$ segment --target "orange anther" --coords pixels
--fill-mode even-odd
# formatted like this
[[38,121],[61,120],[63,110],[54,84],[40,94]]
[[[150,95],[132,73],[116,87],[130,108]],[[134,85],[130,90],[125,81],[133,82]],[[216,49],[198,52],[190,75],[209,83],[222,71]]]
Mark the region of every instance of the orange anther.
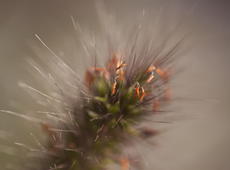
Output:
[[117,76],[119,80],[124,80],[124,72],[123,67],[126,66],[125,62],[121,60],[121,55],[115,53],[114,55],[113,53],[113,56],[109,61],[107,64],[107,68],[109,72],[114,72],[115,70],[116,76]]
[[139,98],[140,94],[140,87],[139,86],[135,88],[135,91],[138,98]]
[[153,65],[149,66],[149,68],[147,70],[148,74],[150,72],[152,72],[157,68]]
[[115,69],[116,70],[121,63],[122,63],[120,59],[120,55],[115,53],[114,53],[111,59],[108,61],[107,66],[108,69],[111,70]]
[[112,94],[113,96],[116,92],[116,89],[117,83],[116,80],[112,85]]
[[165,72],[158,68],[157,67],[156,72],[162,77],[163,77],[165,73]]
[[146,94],[143,87],[140,88],[141,92],[140,101],[144,101],[143,100],[146,95]]
[[166,81],[169,80],[169,71],[162,71],[162,70],[158,68],[157,70],[156,68],[156,72],[160,75],[160,77]]
[[126,158],[124,158],[120,160],[121,168],[121,170],[129,170],[130,164],[128,159]]
[[147,80],[146,82],[149,83],[154,79],[154,75],[152,73]]

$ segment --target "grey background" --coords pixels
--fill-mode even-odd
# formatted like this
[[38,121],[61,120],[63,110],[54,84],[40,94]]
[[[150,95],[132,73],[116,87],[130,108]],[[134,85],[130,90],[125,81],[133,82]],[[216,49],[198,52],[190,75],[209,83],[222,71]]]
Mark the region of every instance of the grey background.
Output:
[[[230,83],[229,79],[230,53],[230,3],[226,0],[198,0],[194,1],[184,0],[158,0],[112,0],[106,2],[107,10],[122,22],[133,22],[132,18],[144,8],[154,17],[160,13],[164,16],[162,23],[175,24],[179,22],[183,23],[182,30],[190,33],[185,42],[187,53],[177,60],[177,66],[185,69],[173,80],[173,91],[175,96],[179,96],[186,99],[175,100],[173,104],[174,114],[165,118],[172,120],[171,124],[166,126],[166,131],[156,138],[156,144],[153,148],[144,145],[141,150],[146,162],[147,169],[166,170],[230,170],[230,158],[229,113]],[[73,38],[74,32],[70,16],[78,18],[81,24],[95,32],[100,30],[99,20],[96,15],[94,1],[86,0],[34,0],[6,1],[0,0],[0,7],[0,108],[28,112],[38,107],[17,85],[18,80],[25,80],[35,86],[39,86],[28,67],[25,59],[29,57],[37,58],[30,45],[38,45],[34,37],[35,33],[41,35],[53,50],[59,53],[65,53],[67,63],[76,62],[77,67],[82,64],[75,56],[79,48],[79,42]],[[39,134],[39,127],[21,119],[0,113],[0,159],[1,169],[21,169],[16,166],[22,164],[23,149],[12,146],[14,141],[18,141],[32,145],[35,144],[28,133],[33,132]]]

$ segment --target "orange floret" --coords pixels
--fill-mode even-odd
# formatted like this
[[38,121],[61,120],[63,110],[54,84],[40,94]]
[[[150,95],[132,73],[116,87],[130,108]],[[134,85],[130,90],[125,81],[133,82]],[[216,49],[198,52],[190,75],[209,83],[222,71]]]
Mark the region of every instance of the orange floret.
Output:
[[160,77],[166,81],[170,80],[169,79],[169,71],[164,71],[159,68],[157,68],[156,71],[158,73]]

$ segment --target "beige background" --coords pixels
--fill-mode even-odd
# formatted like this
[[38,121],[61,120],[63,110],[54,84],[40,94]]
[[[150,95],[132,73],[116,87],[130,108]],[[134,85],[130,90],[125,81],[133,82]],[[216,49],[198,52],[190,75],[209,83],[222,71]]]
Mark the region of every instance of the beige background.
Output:
[[[118,23],[133,24],[133,19],[144,8],[151,17],[162,16],[161,24],[174,25],[182,21],[183,25],[177,32],[176,36],[180,36],[180,31],[190,33],[185,42],[186,53],[177,61],[178,68],[184,68],[182,72],[176,76],[173,82],[174,95],[184,99],[175,100],[172,106],[173,113],[163,119],[170,119],[172,123],[162,128],[167,130],[155,140],[156,146],[152,147],[146,146],[140,147],[147,169],[166,170],[230,170],[230,138],[229,134],[230,126],[229,121],[230,99],[230,83],[229,79],[230,55],[230,3],[226,0],[198,0],[194,1],[184,0],[122,0],[108,0],[106,4],[107,11],[117,17]],[[68,58],[63,59],[68,63],[76,62],[77,67],[81,68],[82,63],[74,55],[78,54],[79,43],[75,34],[71,21],[70,16],[76,17],[82,25],[96,33],[100,30],[99,20],[96,15],[94,1],[86,0],[34,0],[6,1],[0,0],[0,102],[0,108],[28,112],[37,107],[28,95],[17,86],[17,82],[21,80],[27,81],[36,87],[40,86],[29,69],[25,59],[29,57],[35,58],[37,57],[31,48],[31,44],[36,45],[40,44],[34,38],[35,33],[41,35],[51,48],[60,54],[64,53]],[[0,113],[0,158],[1,170],[20,169],[17,165],[21,165],[21,159],[24,152],[22,148],[12,147],[14,141],[35,145],[29,134],[31,132],[37,133],[38,126],[18,118]]]

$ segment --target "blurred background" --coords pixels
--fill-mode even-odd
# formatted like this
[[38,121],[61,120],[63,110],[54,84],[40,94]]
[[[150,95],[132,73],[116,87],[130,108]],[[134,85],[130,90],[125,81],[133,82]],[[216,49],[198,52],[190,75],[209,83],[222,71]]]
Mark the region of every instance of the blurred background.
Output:
[[[154,25],[152,29],[162,29],[162,36],[169,27],[181,24],[177,31],[175,38],[182,37],[184,33],[188,33],[183,47],[186,52],[176,60],[176,67],[183,70],[173,79],[173,95],[179,98],[172,103],[173,112],[164,118],[171,121],[164,132],[154,141],[156,145],[151,148],[143,146],[139,148],[145,160],[146,169],[153,170],[230,170],[230,137],[229,133],[230,127],[230,80],[229,76],[230,62],[230,2],[226,0],[197,0],[193,1],[187,0],[109,0],[105,2],[105,7],[109,14],[113,15],[120,24],[128,25],[133,24],[134,20],[144,9],[148,15],[147,22],[160,16],[159,25]],[[36,87],[41,87],[45,82],[37,82],[35,76],[30,70],[26,59],[38,57],[31,46],[41,46],[35,38],[34,34],[39,34],[48,45],[57,53],[62,56],[67,63],[79,70],[89,61],[78,58],[83,54],[71,20],[71,16],[77,19],[90,33],[101,34],[101,25],[96,10],[95,1],[91,0],[31,0],[9,1],[0,0],[0,81],[0,109],[11,110],[21,113],[27,113],[40,107],[17,85],[18,81],[25,81]],[[13,142],[21,142],[31,146],[35,145],[30,133],[34,133],[43,138],[39,131],[39,126],[16,117],[2,113],[0,113],[0,160],[1,170],[19,169],[24,159],[24,149],[15,146]]]

